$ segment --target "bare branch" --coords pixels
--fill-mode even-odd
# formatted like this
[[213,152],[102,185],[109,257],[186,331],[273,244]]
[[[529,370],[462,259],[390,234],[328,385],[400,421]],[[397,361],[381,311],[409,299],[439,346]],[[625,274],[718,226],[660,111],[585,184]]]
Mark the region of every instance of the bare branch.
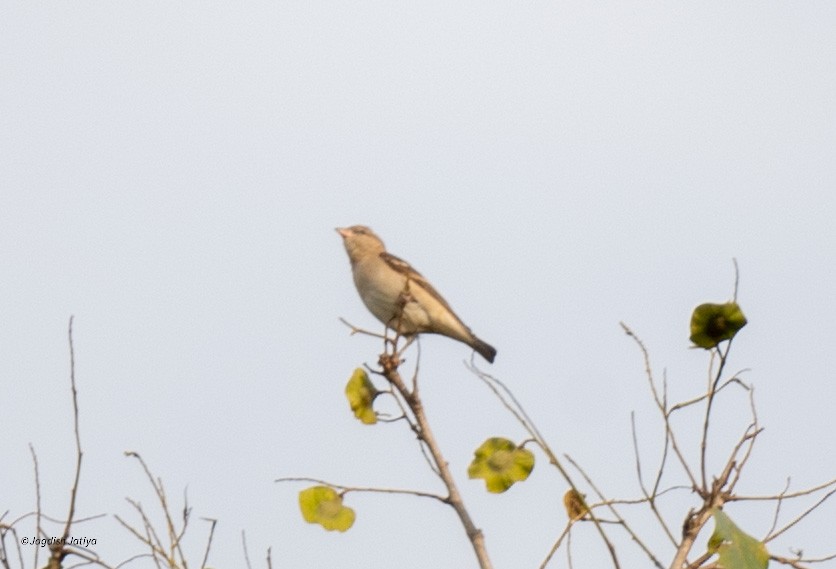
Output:
[[[39,466],[36,452],[33,445],[29,442],[29,447],[33,462],[35,480],[36,500],[36,526],[35,530],[37,535],[40,536],[42,532],[41,518],[42,518],[41,494],[40,487]],[[34,554],[34,567],[38,567],[38,551],[40,548],[36,547]],[[21,562],[21,567],[23,566]]]
[[217,523],[217,519],[204,518],[200,518],[205,521],[210,522],[211,525],[204,556],[203,560],[201,564],[201,569],[205,569],[208,559],[212,543],[214,533]]
[[545,569],[548,564],[562,543],[565,537],[568,536],[574,521],[570,519],[567,524],[561,533],[555,541],[552,547],[549,551],[546,557],[538,569]]
[[[500,401],[514,416],[546,455],[551,463],[560,473],[573,491],[580,493],[571,477],[550,447],[531,418],[509,388],[498,379],[480,370],[474,365],[472,356],[469,369],[490,388]],[[595,525],[610,554],[616,569],[620,567],[617,555],[614,547],[594,513],[590,511],[590,519]]]
[[[0,560],[2,560],[4,569],[11,569],[8,559],[5,540],[7,532],[11,534],[15,544],[15,549],[17,552],[18,563],[20,568],[24,568],[24,563],[20,539],[14,526],[14,522],[9,525],[0,524],[0,552],[4,553]],[[0,518],[1,519],[9,512],[5,512]]]
[[158,556],[169,559],[167,555],[161,540],[157,534],[150,520],[139,503],[127,497],[126,500],[139,514],[143,524],[144,534],[123,520],[120,516],[116,515],[115,517],[117,521],[137,538],[141,542],[145,544],[152,552],[152,556],[156,561]]
[[[516,398],[511,390],[502,382],[489,374],[478,369],[473,363],[473,356],[469,369],[490,388],[500,401],[514,416],[546,455],[551,463],[559,472],[564,479],[575,492],[581,493],[567,471],[563,466],[521,404]],[[594,513],[590,510],[590,518],[608,549],[615,568],[619,569],[620,566],[615,548]]]
[[120,566],[114,567],[106,563],[94,552],[71,545],[66,546],[71,549],[71,554],[84,560],[85,562],[72,565],[67,569],[73,569],[85,565],[93,565],[105,568],[106,569],[116,569]]
[[774,555],[770,555],[770,559],[797,569],[809,569],[806,565],[820,563],[836,559],[836,553],[822,557],[816,558],[801,558],[800,556],[797,558],[790,558]]
[[790,529],[815,510],[833,495],[836,494],[836,487],[828,492],[814,504],[780,529],[777,531],[773,532],[764,539],[764,543],[768,542],[776,538]]
[[489,387],[503,405],[532,436],[539,445],[544,439],[512,393],[503,382],[487,373],[477,368],[474,362],[473,355],[469,364],[465,361],[465,366]]
[[[75,514],[76,502],[80,478],[82,460],[83,454],[80,441],[79,422],[78,396],[75,378],[75,360],[73,340],[73,317],[71,315],[68,326],[68,338],[70,357],[70,378],[73,408],[73,418],[76,449],[76,460],[74,480],[71,488],[69,509],[65,526],[60,539],[50,546],[50,559],[47,565],[49,569],[61,569],[64,558],[71,552],[65,545],[69,537]],[[41,531],[39,520],[37,530]],[[37,547],[36,549],[36,567],[37,565]],[[37,517],[40,521],[40,513]]]
[[243,551],[245,560],[246,568],[249,569],[253,569],[250,561],[246,538],[246,534],[244,530],[242,530],[241,533]]
[[636,431],[635,418],[635,413],[631,411],[631,426],[636,468],[639,485],[646,500],[652,512],[662,528],[664,532],[674,547],[678,544],[672,533],[656,505],[656,497],[662,474],[663,473],[669,446],[669,437],[666,436],[663,448],[663,455],[661,460],[652,494],[648,492],[644,483],[643,479],[640,456]]
[[836,478],[833,479],[820,485],[790,493],[781,492],[781,493],[775,495],[761,496],[747,496],[737,495],[730,497],[728,501],[772,501],[780,499],[782,500],[791,498],[795,498],[809,495],[816,492],[836,485]]
[[274,482],[304,482],[317,484],[333,488],[338,489],[343,493],[353,492],[372,493],[399,494],[414,495],[412,496],[431,498],[449,505],[449,498],[437,494],[415,490],[374,487],[365,487],[347,486],[333,483],[320,479],[305,477],[283,477],[275,480]]
[[[420,433],[420,429],[410,409],[409,405],[403,397],[387,379],[387,389],[383,392],[392,396],[400,410],[402,415],[397,419],[402,419],[406,420],[410,428],[415,434],[418,441],[420,450],[429,468],[438,476],[440,475],[437,468],[429,454],[425,443],[421,438]],[[417,394],[418,384],[418,370],[420,363],[420,342],[417,342],[418,354],[412,380],[413,392]],[[368,372],[385,378],[383,373],[367,366]]]
[[378,338],[386,340],[387,336],[377,333],[373,332],[357,327],[350,323],[346,320],[340,316],[339,321],[345,325],[350,328],[350,335],[360,334]]
[[[652,493],[653,496],[657,496],[666,465],[669,454],[669,450],[672,445],[672,427],[668,428],[667,424],[669,420],[669,415],[663,412],[663,421],[666,423],[662,454],[657,470]],[[667,408],[667,375],[665,370],[663,373],[663,410]]]
[[748,441],[748,445],[743,457],[738,463],[736,468],[736,472],[733,478],[729,483],[727,492],[732,493],[739,480],[743,470],[751,455],[754,448],[754,445],[757,435],[764,430],[759,426],[757,412],[754,400],[754,387],[750,386],[739,380],[737,382],[748,390],[751,416],[752,416],[752,422],[747,428],[737,447],[733,450],[732,457],[735,457],[739,451],[740,446],[744,441]]
[[79,419],[78,396],[75,378],[75,362],[72,327],[74,318],[72,315],[69,320],[68,331],[68,336],[70,355],[70,375],[72,392],[73,412],[73,419],[76,449],[76,465],[75,476],[71,492],[69,512],[66,525],[63,534],[64,542],[69,536],[74,516],[83,453],[81,447],[79,427]]
[[713,380],[709,380],[708,394],[702,432],[702,436],[700,446],[700,467],[702,478],[702,483],[701,488],[703,492],[708,492],[708,485],[706,471],[706,457],[708,433],[711,411],[713,403],[722,374],[727,360],[727,356],[731,348],[733,338],[728,340],[725,352],[719,347],[713,349],[711,354],[719,356],[720,362]]
[[[627,335],[632,338],[639,348],[642,354],[645,366],[645,373],[655,402],[662,416],[665,425],[666,435],[666,440],[670,442],[671,447],[676,455],[681,466],[691,482],[693,487],[697,488],[697,481],[677,442],[676,437],[670,422],[670,416],[676,408],[676,405],[669,410],[667,408],[667,386],[666,379],[663,383],[663,396],[660,397],[654,381],[650,363],[649,352],[641,339],[625,323],[621,322],[620,325]],[[657,478],[661,479],[661,473],[657,471]]]
[[[617,523],[623,527],[634,541],[645,553],[654,565],[659,569],[663,569],[663,565],[638,535],[634,532],[630,526],[617,510],[614,506],[612,502],[608,501],[602,493],[583,469],[571,456],[564,454],[565,457],[581,475],[598,496],[602,503],[616,517]],[[590,507],[590,517],[591,521],[595,522],[596,526],[600,527],[599,523],[592,514],[594,505]],[[609,544],[605,535],[604,540]]]
[[[379,358],[380,371],[371,371],[385,378],[393,389],[393,393],[399,394],[403,401],[402,409],[405,417],[409,417],[404,408],[408,408],[414,420],[409,419],[410,426],[420,442],[421,446],[426,448],[429,455],[431,467],[437,474],[447,489],[448,494],[445,498],[434,494],[412,491],[364,488],[355,490],[410,494],[433,498],[451,506],[458,516],[472,545],[481,569],[491,569],[491,563],[485,547],[483,534],[474,524],[464,504],[446,460],[443,456],[427,419],[418,391],[417,368],[412,378],[412,391],[408,388],[398,370],[403,361],[403,353],[415,337],[406,338],[406,342],[402,348],[398,349],[400,334],[396,332],[394,339],[388,339],[388,332],[390,328],[396,331],[401,329],[400,320],[403,316],[402,309],[391,324],[386,326],[384,337],[384,351]],[[406,279],[405,290],[401,293],[405,304],[409,294],[410,280]],[[350,325],[352,333],[359,332],[357,328]],[[345,491],[353,490],[347,487]]]
[[411,392],[406,386],[397,369],[400,364],[400,360],[396,353],[391,354],[383,353],[380,358],[380,363],[385,377],[403,397],[415,417],[418,428],[418,437],[426,444],[441,479],[447,489],[448,494],[447,501],[456,512],[472,545],[477,558],[482,569],[490,569],[492,566],[485,547],[483,534],[474,524],[464,504],[446,460],[443,456],[431,428],[424,411],[423,404],[416,392]]
[[771,534],[777,527],[781,509],[783,502],[784,496],[789,488],[791,480],[788,476],[784,489],[778,496],[776,500],[776,504],[775,511],[773,517],[772,523],[769,530],[767,531],[767,535]]
[[736,257],[731,260],[733,261],[735,278],[734,279],[733,298],[733,302],[737,301],[738,290],[739,286],[739,268],[738,263]]
[[[186,530],[188,523],[188,515],[189,511],[187,503],[184,505],[183,518],[183,526],[181,530],[177,532],[170,510],[164,488],[162,482],[159,478],[155,478],[142,458],[138,453],[131,451],[125,451],[125,456],[136,458],[141,465],[156,494],[163,513],[169,538],[169,551],[163,555],[166,559],[173,560],[175,555],[179,556],[181,562],[185,567],[186,559],[181,546],[181,540]],[[142,511],[140,507],[137,508],[143,516],[147,526],[153,530],[153,526]],[[161,551],[163,550],[162,542],[157,536],[156,541]]]

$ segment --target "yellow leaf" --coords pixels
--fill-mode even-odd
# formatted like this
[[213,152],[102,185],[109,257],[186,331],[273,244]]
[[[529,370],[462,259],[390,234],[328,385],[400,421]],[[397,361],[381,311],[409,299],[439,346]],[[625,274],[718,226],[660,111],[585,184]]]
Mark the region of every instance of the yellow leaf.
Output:
[[325,486],[314,486],[299,492],[299,504],[304,520],[310,523],[317,523],[329,531],[336,530],[342,532],[346,531],[354,524],[355,514],[353,510],[342,505],[342,496],[332,488]]
[[352,375],[345,388],[345,393],[355,417],[365,424],[375,424],[377,421],[377,416],[373,408],[373,403],[379,392],[377,390],[370,380],[367,373],[361,368],[357,368]]
[[474,453],[474,458],[468,468],[468,474],[471,479],[481,478],[485,480],[486,487],[489,492],[500,493],[505,491],[518,481],[524,481],[533,469],[535,460],[533,453],[521,447],[517,447],[513,441],[504,438],[494,437],[486,440]]

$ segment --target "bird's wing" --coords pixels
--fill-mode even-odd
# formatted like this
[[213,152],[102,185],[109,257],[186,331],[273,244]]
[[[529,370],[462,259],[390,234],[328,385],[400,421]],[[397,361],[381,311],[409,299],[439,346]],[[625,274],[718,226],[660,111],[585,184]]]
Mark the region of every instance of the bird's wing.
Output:
[[411,283],[415,283],[423,289],[429,294],[451,313],[456,320],[459,320],[455,313],[447,302],[429,282],[416,270],[407,262],[394,255],[384,251],[379,255],[383,259],[389,267],[406,277]]

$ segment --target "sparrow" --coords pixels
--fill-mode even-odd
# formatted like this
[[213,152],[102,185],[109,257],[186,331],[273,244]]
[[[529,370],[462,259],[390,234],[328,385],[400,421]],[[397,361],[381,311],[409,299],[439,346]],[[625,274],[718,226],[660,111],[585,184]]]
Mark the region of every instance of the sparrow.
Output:
[[382,240],[368,227],[356,225],[349,227],[336,229],[343,239],[350,261],[355,285],[362,300],[371,313],[387,327],[408,338],[421,333],[431,333],[443,335],[468,345],[489,362],[493,363],[496,353],[494,348],[477,337],[461,320],[446,301],[424,277],[405,261],[387,252]]

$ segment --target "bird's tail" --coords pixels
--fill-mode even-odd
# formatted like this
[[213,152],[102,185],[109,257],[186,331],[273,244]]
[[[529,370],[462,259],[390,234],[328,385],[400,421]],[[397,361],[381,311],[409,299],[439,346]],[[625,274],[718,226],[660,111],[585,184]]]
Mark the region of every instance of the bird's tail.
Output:
[[485,342],[474,336],[472,342],[470,343],[471,347],[490,363],[493,363],[497,352],[495,348]]

